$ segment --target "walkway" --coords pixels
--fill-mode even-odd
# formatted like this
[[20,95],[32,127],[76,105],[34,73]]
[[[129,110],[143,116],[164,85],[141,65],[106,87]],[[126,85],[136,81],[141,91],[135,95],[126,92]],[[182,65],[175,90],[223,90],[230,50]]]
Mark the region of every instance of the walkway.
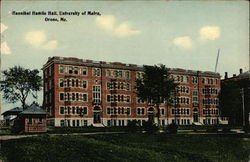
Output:
[[106,134],[113,134],[122,133],[126,133],[124,132],[90,132],[86,133],[69,133],[65,134],[67,133],[63,134],[40,134],[24,135],[8,135],[0,136],[0,141],[3,140],[19,139],[22,138],[34,137],[43,135],[56,136],[60,136],[75,135],[91,135]]

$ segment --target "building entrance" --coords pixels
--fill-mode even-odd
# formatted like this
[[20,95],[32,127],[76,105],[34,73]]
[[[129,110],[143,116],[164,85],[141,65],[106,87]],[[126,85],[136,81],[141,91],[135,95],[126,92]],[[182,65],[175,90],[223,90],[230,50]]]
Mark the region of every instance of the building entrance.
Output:
[[148,110],[148,121],[153,122],[154,122],[154,108],[150,107]]
[[101,123],[101,112],[99,111],[101,111],[100,107],[96,106],[95,108],[94,106],[93,117],[94,123]]
[[195,122],[199,122],[198,111],[199,110],[195,109],[193,111],[193,121]]

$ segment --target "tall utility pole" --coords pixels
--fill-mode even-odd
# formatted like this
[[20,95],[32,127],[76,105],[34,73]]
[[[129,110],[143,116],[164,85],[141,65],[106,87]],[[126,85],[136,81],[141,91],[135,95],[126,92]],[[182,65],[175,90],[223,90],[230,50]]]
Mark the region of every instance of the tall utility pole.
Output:
[[245,125],[245,112],[244,99],[244,88],[241,89],[242,97],[242,109],[243,123],[243,128]]
[[219,58],[220,50],[219,48],[218,50],[217,57],[215,67],[215,74],[217,71],[217,67]]

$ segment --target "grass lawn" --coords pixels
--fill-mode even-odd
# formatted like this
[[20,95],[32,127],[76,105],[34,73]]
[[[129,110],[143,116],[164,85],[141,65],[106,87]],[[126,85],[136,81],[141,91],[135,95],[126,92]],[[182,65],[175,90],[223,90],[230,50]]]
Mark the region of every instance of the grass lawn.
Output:
[[156,161],[154,162],[163,161],[196,161],[200,162],[205,161],[230,161],[234,162],[243,161],[247,162],[250,154],[250,138],[242,137],[238,135],[183,135],[179,134],[175,135],[165,134],[150,135],[146,134],[137,134],[129,133],[127,134],[111,134],[101,135],[79,136],[48,136],[44,135],[39,137],[35,137],[15,140],[2,141],[1,143],[0,158],[10,162],[21,161]]

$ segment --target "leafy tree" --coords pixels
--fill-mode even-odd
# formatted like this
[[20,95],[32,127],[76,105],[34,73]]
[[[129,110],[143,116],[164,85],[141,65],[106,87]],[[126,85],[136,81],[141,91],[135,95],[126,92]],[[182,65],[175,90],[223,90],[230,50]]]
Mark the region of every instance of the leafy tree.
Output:
[[230,80],[225,80],[221,85],[221,92],[219,97],[220,99],[220,108],[222,116],[226,116],[229,117],[229,123],[235,125],[242,125],[243,121],[242,96],[243,91],[242,91],[244,88],[244,92],[245,120],[246,125],[248,126],[248,115],[250,111],[250,86],[250,82],[248,78],[244,79]]
[[148,102],[149,103],[153,103],[151,104],[156,105],[157,110],[156,115],[158,119],[158,124],[161,122],[159,121],[160,115],[160,110],[159,105],[165,101],[167,101],[172,97],[172,93],[174,89],[175,89],[177,85],[174,81],[170,76],[169,69],[167,68],[163,65],[158,66],[154,65],[156,66],[143,66],[144,72],[142,75],[142,78],[136,80],[137,96],[141,99]]
[[41,90],[42,84],[42,79],[39,75],[38,76],[39,72],[36,68],[35,70],[26,69],[22,67],[18,66],[13,66],[15,67],[10,68],[7,70],[2,71],[3,77],[3,81],[1,81],[1,85],[0,89],[3,93],[3,97],[6,101],[11,103],[15,103],[19,101],[22,103],[22,106],[25,110],[26,104],[26,100],[29,95],[31,95],[35,98],[37,98],[37,94],[36,92]]

